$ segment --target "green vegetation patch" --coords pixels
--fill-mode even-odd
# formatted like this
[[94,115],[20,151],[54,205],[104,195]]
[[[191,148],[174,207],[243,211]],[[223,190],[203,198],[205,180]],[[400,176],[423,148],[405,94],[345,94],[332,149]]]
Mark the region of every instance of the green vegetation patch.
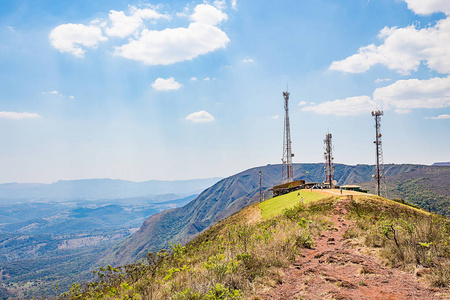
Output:
[[290,209],[302,202],[303,197],[303,203],[306,204],[323,199],[330,198],[330,196],[325,194],[314,191],[304,189],[302,190],[296,191],[283,195],[272,198],[259,204],[261,211],[263,219],[267,220],[282,214],[285,209]]
[[[407,202],[425,209],[431,212],[437,213],[450,218],[450,190],[447,185],[450,181],[450,167],[412,166],[411,171],[406,169],[398,174],[390,174],[386,179],[387,195],[391,198],[397,198],[402,201]],[[375,192],[375,185],[374,181],[360,183],[361,186],[368,189],[373,193]]]
[[450,211],[449,207],[450,203],[450,196],[445,195],[441,195],[435,192],[433,186],[429,183],[432,182],[429,178],[420,178],[416,179],[407,180],[398,184],[397,189],[398,194],[400,194],[402,198],[408,199],[412,203],[424,208],[430,211],[449,217],[450,215]]

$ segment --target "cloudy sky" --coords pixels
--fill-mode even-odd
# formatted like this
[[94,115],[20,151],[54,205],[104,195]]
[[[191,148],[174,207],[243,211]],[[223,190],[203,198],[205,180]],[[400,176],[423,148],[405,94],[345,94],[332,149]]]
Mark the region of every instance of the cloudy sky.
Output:
[[169,180],[228,176],[248,168],[281,162],[283,123],[283,91],[288,88],[291,95],[290,109],[294,162],[323,162],[323,139],[328,131],[333,134],[335,162],[350,164],[374,164],[374,121],[370,113],[374,109],[384,109],[382,121],[384,159],[386,163],[431,163],[450,160],[450,1],[446,0],[305,0],[261,1],[239,0],[194,1],[50,0],[1,0],[0,5],[0,171],[0,182],[52,182],[60,179],[113,178],[141,181],[153,179]]

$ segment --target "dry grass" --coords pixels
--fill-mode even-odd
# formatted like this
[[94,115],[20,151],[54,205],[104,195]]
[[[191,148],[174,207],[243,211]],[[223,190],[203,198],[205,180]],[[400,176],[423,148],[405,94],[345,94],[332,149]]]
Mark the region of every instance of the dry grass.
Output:
[[290,265],[303,248],[313,246],[313,236],[319,234],[331,224],[322,213],[332,208],[332,200],[327,202],[313,203],[306,205],[298,205],[284,211],[281,216],[257,223],[259,210],[257,205],[248,208],[216,225],[185,246],[175,245],[167,252],[149,255],[145,264],[133,265],[114,271],[104,271],[101,279],[94,283],[72,289],[71,293],[64,295],[64,299],[239,299],[252,297],[264,287],[273,286],[280,280],[280,270]]
[[426,277],[431,285],[442,287],[450,287],[450,220],[446,218],[391,201],[383,201],[378,198],[360,198],[350,204],[351,217],[355,220],[357,227],[347,234],[347,238],[359,237],[360,241],[367,246],[381,248],[380,254],[390,265],[407,269],[422,267],[430,270],[430,274]]

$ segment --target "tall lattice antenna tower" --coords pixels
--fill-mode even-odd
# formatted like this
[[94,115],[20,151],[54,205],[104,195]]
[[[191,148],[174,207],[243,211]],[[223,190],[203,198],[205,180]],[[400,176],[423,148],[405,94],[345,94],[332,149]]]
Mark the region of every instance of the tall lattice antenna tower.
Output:
[[289,110],[288,105],[290,93],[286,91],[287,92],[283,92],[284,102],[285,113],[284,124],[283,150],[282,167],[282,182],[284,183],[293,182],[293,173],[292,158],[294,155],[291,148],[290,124],[289,119]]
[[324,140],[324,147],[325,151],[324,154],[325,164],[325,168],[324,166],[326,176],[325,179],[325,183],[331,188],[333,187],[334,175],[334,170],[335,170],[333,161],[334,159],[332,152],[333,151],[332,142],[332,134],[330,133],[329,132]]
[[374,142],[376,146],[376,168],[375,173],[373,177],[376,181],[376,192],[379,197],[381,194],[382,182],[385,186],[385,180],[384,167],[382,147],[382,143],[381,139],[382,135],[380,130],[381,124],[381,117],[383,114],[383,110],[375,110],[377,111],[372,111],[372,115],[375,119],[376,137]]

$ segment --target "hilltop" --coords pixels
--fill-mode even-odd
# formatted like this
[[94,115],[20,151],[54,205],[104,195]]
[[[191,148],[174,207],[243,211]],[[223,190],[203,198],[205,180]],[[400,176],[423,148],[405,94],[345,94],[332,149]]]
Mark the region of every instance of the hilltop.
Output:
[[249,206],[214,225],[184,246],[171,245],[168,252],[148,253],[145,261],[119,268],[101,268],[98,273],[98,282],[85,285],[75,284],[63,299],[217,299],[373,299],[377,297],[381,299],[448,299],[450,283],[450,220],[423,210],[376,196],[353,192],[340,194],[339,190],[301,190]]
[[[144,222],[139,231],[111,249],[105,252],[104,257],[99,263],[103,265],[110,264],[116,266],[133,262],[144,257],[148,251],[155,251],[159,249],[168,247],[170,243],[185,243],[197,235],[209,226],[235,213],[244,207],[256,202],[259,197],[259,171],[262,171],[262,187],[264,191],[279,183],[281,171],[281,165],[269,165],[250,169],[224,179],[204,191],[193,201],[183,207],[165,211],[159,214],[154,215]],[[360,165],[352,166],[340,164],[336,164],[335,178],[340,185],[366,181],[371,180],[375,167],[371,165]],[[308,170],[308,182],[322,182],[324,178],[323,164],[294,164],[294,179],[304,179]],[[413,171],[425,167],[421,165],[393,165],[386,165],[386,171],[389,176]]]

